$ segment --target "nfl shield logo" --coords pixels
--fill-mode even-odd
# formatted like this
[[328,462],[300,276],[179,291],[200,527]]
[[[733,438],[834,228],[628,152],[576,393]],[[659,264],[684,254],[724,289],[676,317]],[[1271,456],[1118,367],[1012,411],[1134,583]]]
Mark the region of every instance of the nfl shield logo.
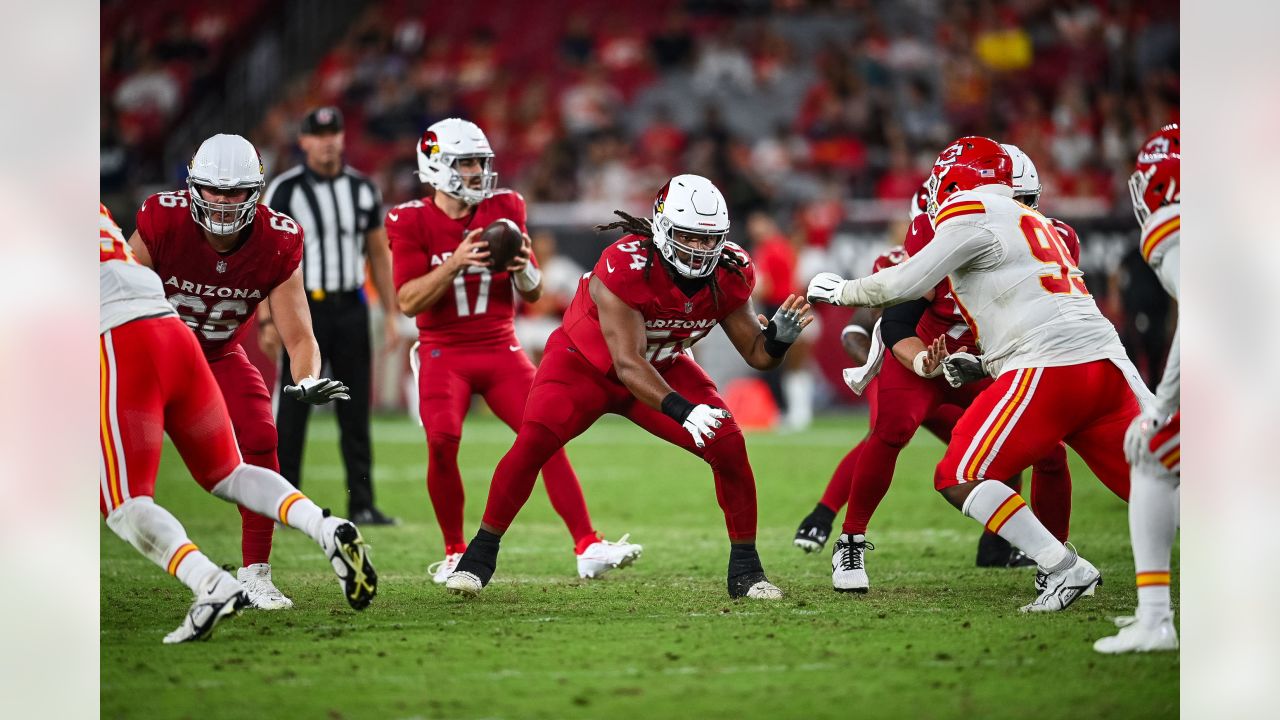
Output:
[[216,264],[215,268],[218,273],[225,273],[227,270],[227,264],[225,260],[219,260]]
[[685,313],[691,313],[693,309],[693,303],[690,301],[686,301],[684,308]]

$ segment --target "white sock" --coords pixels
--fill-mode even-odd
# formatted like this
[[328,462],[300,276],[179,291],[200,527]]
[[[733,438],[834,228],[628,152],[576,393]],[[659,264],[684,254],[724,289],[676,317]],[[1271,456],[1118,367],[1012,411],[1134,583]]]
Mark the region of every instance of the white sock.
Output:
[[283,524],[301,531],[318,543],[322,543],[321,528],[324,513],[318,506],[286,481],[281,475],[268,469],[242,463],[227,477],[214,486],[211,493],[222,499],[239,504],[246,508],[263,516],[277,519]]
[[814,379],[813,373],[805,368],[784,373],[782,380],[783,392],[787,407],[785,422],[792,428],[805,428],[811,423],[813,413]]
[[165,509],[155,504],[151,497],[142,496],[130,499],[115,509],[107,518],[107,524],[117,535],[132,545],[143,555],[176,577],[194,592],[198,591],[205,581],[220,572],[220,568],[201,553],[188,537],[181,523]]
[[996,533],[1035,560],[1042,569],[1053,571],[1069,557],[1068,549],[1046,529],[1019,495],[1001,481],[983,480],[971,491],[964,503],[962,512],[981,523],[990,531]]
[[1129,521],[1136,573],[1139,613],[1142,617],[1163,618],[1171,613],[1170,586],[1171,551],[1177,528],[1178,496],[1178,477],[1154,462],[1141,462],[1132,467],[1129,512]]

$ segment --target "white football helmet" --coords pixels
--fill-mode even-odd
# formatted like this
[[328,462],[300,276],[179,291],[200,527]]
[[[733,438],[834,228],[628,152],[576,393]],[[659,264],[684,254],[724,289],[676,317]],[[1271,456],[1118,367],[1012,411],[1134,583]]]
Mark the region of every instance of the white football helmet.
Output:
[[[664,258],[683,276],[691,278],[706,277],[714,271],[724,247],[730,225],[727,206],[724,197],[711,181],[698,175],[686,174],[674,177],[665,184],[656,197],[652,219],[655,245]],[[701,249],[678,242],[675,237],[676,231],[706,236],[716,241],[711,248]]]
[[[256,206],[265,185],[263,162],[256,148],[245,138],[232,134],[217,134],[204,141],[190,161],[187,182],[191,201],[189,207],[195,222],[216,235],[227,235],[235,233],[252,222],[256,213]],[[206,200],[200,192],[201,187],[220,189],[249,189],[247,200],[237,203],[216,203]]]
[[1026,205],[1037,209],[1039,196],[1042,190],[1042,184],[1039,178],[1035,165],[1026,153],[1016,146],[1011,144],[1001,144],[1013,161],[1012,179],[1014,191],[1014,197],[1024,199]]
[[[417,147],[418,175],[421,180],[435,188],[470,205],[475,205],[492,196],[497,182],[497,175],[492,169],[494,154],[483,131],[474,123],[456,118],[448,118],[432,124],[423,135]],[[481,185],[479,189],[471,188],[456,167],[457,161],[463,158],[479,158],[482,164]]]

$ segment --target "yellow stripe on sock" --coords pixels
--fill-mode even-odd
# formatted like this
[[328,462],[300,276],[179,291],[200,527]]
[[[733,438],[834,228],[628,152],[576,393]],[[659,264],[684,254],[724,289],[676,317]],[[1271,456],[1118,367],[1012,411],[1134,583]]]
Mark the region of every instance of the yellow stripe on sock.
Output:
[[1168,586],[1171,582],[1171,573],[1168,571],[1160,571],[1156,572],[1140,572],[1136,574],[1136,583],[1137,587],[1161,586]]
[[172,575],[176,576],[177,569],[185,558],[191,553],[197,551],[198,548],[192,543],[188,542],[180,547],[173,555],[167,566],[167,572]]
[[1012,515],[1025,506],[1025,502],[1019,494],[1013,494],[1002,503],[987,521],[986,525],[986,529],[993,533],[997,533]]
[[278,518],[281,523],[285,525],[290,525],[287,518],[289,510],[293,504],[306,497],[301,492],[294,492],[288,496],[281,502],[278,514]]

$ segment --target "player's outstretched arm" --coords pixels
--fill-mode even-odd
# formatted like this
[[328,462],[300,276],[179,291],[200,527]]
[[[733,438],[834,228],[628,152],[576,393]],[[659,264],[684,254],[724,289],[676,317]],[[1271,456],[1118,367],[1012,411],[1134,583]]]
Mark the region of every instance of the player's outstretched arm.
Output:
[[297,268],[289,278],[269,292],[267,300],[270,306],[270,315],[280,335],[284,348],[289,355],[291,375],[295,382],[306,377],[317,377],[321,369],[321,355],[313,333],[310,311],[305,295],[301,268]]
[[780,365],[787,351],[799,336],[800,332],[813,321],[810,304],[798,296],[790,295],[771,319],[756,314],[750,300],[726,317],[721,324],[732,343],[749,366],[762,371],[772,369]]

